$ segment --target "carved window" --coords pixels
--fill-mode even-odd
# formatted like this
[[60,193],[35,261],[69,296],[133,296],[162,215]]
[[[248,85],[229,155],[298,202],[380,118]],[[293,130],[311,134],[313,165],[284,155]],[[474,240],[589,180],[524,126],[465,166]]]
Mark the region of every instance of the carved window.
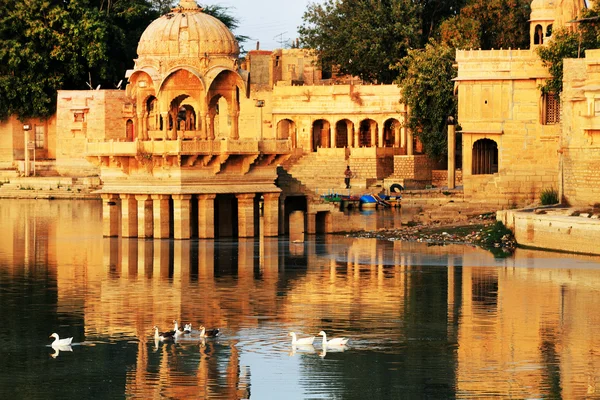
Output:
[[82,111],[75,111],[74,114],[74,122],[84,122],[85,120],[85,113]]
[[555,93],[549,93],[544,96],[544,124],[550,125],[551,124],[556,124],[560,123],[560,99]]

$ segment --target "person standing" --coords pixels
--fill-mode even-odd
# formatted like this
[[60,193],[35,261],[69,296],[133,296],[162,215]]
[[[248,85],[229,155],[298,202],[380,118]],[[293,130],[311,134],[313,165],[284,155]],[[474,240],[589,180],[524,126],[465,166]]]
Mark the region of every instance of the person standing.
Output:
[[352,171],[350,170],[350,166],[347,166],[347,168],[345,171],[345,177],[344,181],[345,181],[346,188],[350,188],[350,180],[352,176]]

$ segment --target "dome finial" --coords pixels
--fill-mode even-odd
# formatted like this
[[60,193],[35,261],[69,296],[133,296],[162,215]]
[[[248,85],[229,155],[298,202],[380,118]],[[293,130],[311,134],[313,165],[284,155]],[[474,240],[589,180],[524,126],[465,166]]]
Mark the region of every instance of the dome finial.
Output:
[[200,8],[196,2],[195,0],[180,0],[179,5],[178,7],[182,9],[189,10],[193,10],[198,9]]

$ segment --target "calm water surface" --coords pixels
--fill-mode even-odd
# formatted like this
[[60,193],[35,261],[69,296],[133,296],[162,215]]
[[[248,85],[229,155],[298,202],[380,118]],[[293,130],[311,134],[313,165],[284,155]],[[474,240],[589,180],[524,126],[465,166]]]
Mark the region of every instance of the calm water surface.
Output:
[[[560,398],[597,398],[600,385],[600,258],[518,250],[513,258],[497,260],[490,253],[467,246],[429,246],[423,244],[328,236],[297,245],[282,238],[232,241],[102,239],[100,202],[32,201],[0,200],[0,399],[174,398],[249,399]],[[193,338],[174,343],[154,343],[152,326],[170,330],[174,319],[197,327],[201,324],[222,329],[222,337],[201,341]],[[292,348],[288,332],[295,331],[300,336],[315,335],[322,329],[331,337],[348,336],[351,344],[341,351],[323,350],[318,338],[313,347]],[[50,345],[50,333],[75,337],[71,351],[56,352]],[[358,217],[371,227],[388,226],[400,216],[393,214],[382,219],[376,215]]]

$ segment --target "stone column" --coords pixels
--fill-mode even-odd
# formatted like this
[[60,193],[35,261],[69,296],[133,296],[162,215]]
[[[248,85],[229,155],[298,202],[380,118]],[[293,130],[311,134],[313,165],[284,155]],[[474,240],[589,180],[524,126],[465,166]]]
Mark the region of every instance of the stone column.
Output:
[[370,147],[376,147],[377,130],[377,126],[374,120],[369,122],[370,138]]
[[153,236],[153,212],[152,201],[149,194],[143,194],[141,195],[136,195],[135,198],[137,201],[137,208],[138,230],[137,234],[138,238],[149,238]]
[[167,112],[162,112],[160,113],[162,120],[162,126],[163,138],[166,140],[170,139],[169,138],[169,133],[168,129],[169,121],[169,113]]
[[254,237],[254,203],[255,193],[245,193],[243,194],[236,194],[238,202],[238,237]]
[[135,123],[135,137],[139,140],[143,140],[144,138],[144,114],[143,112],[139,112],[135,114],[134,125]]
[[153,194],[151,197],[153,201],[154,234],[153,235],[155,239],[161,239],[170,237],[170,222],[169,203],[170,195],[157,195]]
[[207,139],[212,140],[216,139],[215,138],[214,125],[214,121],[215,115],[210,113],[206,116],[206,125]]
[[360,124],[358,129],[354,129],[354,135],[353,147],[357,147],[356,148],[360,147],[360,137],[359,139],[360,131]]
[[238,140],[239,138],[239,116],[240,112],[238,111],[233,111],[230,115],[231,120],[232,124],[231,125],[231,129],[230,138],[233,140]]
[[285,197],[281,198],[280,197],[279,208],[279,231],[281,234],[285,234],[286,215],[285,212]]
[[407,128],[406,130],[407,146],[407,150],[406,154],[410,156],[412,156],[414,151],[413,146],[414,145],[413,134],[411,130]]
[[346,121],[347,137],[347,147],[354,147],[357,145],[356,144],[353,140],[354,137],[353,132],[353,125],[351,121]]
[[120,194],[121,202],[121,236],[125,238],[137,237],[138,231],[137,203],[134,195],[130,194]]
[[205,127],[206,115],[202,113],[198,113],[196,117],[197,131],[199,131],[199,135],[200,139],[207,139],[206,129]]
[[394,124],[393,128],[394,136],[394,147],[396,148],[400,148],[401,146],[400,132],[401,128],[400,128],[399,124]]
[[307,217],[306,224],[307,227],[306,232],[308,234],[316,234],[316,213],[306,213],[306,219]]
[[378,142],[376,147],[384,147],[384,136],[383,138],[384,125],[378,125],[376,129],[377,131]]
[[278,223],[279,201],[280,193],[266,193],[263,195],[264,199],[264,214],[264,236],[278,236]]
[[103,212],[103,237],[113,237],[118,236],[119,232],[119,213],[118,194],[102,194]]
[[179,194],[172,195],[173,201],[173,206],[174,230],[173,234],[175,239],[189,239],[191,235],[190,215],[191,211],[191,195]]
[[200,239],[210,239],[214,238],[214,226],[215,222],[214,219],[215,209],[214,202],[216,195],[214,194],[204,194],[202,195],[198,195],[198,235]]
[[449,189],[455,189],[455,147],[456,138],[455,131],[454,118],[449,116],[448,121],[448,171],[447,184]]

